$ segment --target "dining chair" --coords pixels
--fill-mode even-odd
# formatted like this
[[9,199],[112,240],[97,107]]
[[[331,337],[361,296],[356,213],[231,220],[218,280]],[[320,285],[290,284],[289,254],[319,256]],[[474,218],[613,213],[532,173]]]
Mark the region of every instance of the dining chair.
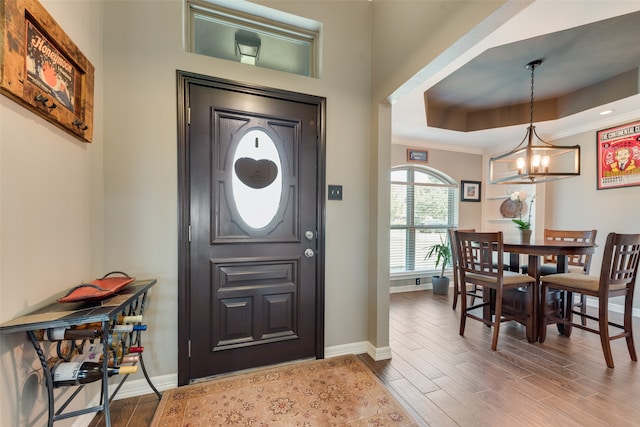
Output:
[[[545,342],[546,334],[546,326],[551,323],[559,323],[569,327],[576,327],[599,335],[605,359],[608,367],[613,368],[614,366],[610,343],[613,339],[625,338],[630,356],[633,361],[637,361],[632,330],[632,308],[634,290],[640,257],[640,234],[622,234],[610,233],[607,238],[599,277],[577,273],[564,273],[547,275],[541,278],[541,294],[544,299],[550,289],[565,291],[572,302],[574,293],[598,298],[598,316],[592,316],[585,312],[572,309],[560,317],[554,311],[549,311],[545,304],[541,304],[539,343]],[[624,304],[623,325],[609,321],[608,310],[609,297],[625,296]],[[582,318],[598,322],[597,329],[573,321],[573,315],[578,315]],[[622,330],[620,334],[610,335],[609,326]]]
[[[525,325],[528,337],[533,332],[533,292],[535,281],[533,277],[504,269],[503,263],[494,263],[494,258],[504,259],[503,232],[466,232],[457,230],[455,234],[459,260],[461,295],[465,295],[467,284],[482,286],[483,290],[491,290],[494,296],[484,295],[482,303],[467,306],[467,298],[461,298],[460,336],[464,336],[467,317],[480,321],[494,328],[491,349],[496,351],[501,322],[515,320]],[[503,315],[502,308],[502,300],[504,289],[526,288],[525,305],[526,309],[519,313],[508,315]]]
[[[571,241],[588,242],[594,244],[598,230],[556,230],[544,229],[544,240]],[[592,254],[584,254],[582,255],[574,255],[568,256],[568,272],[572,272],[585,274],[589,274],[592,256]],[[541,267],[541,275],[545,275],[558,273],[557,268],[557,257],[554,255],[544,257]],[[574,302],[571,298],[566,298],[567,303],[574,307],[579,307],[584,314],[587,309],[586,296],[581,294],[578,302]],[[583,325],[586,325],[587,317],[582,317]]]
[[[558,230],[544,229],[544,239],[546,240],[582,242],[595,243],[597,230]],[[571,255],[567,256],[568,260],[568,272],[589,274],[592,254],[583,254],[581,255]],[[541,266],[541,274],[544,275],[557,273],[557,259],[556,255],[548,255],[543,258],[543,262]]]
[[[452,264],[453,269],[454,289],[453,302],[452,307],[455,311],[457,307],[458,296],[461,295],[460,277],[458,255],[455,234],[456,228],[448,228],[448,236],[451,248]],[[473,284],[471,289],[466,291],[466,295],[471,297],[471,304],[474,304],[476,298],[482,298],[482,288],[475,284]],[[459,231],[471,232],[475,232],[475,229],[459,229]]]
[[[594,244],[598,230],[560,230],[544,229],[544,240],[586,242]],[[592,254],[577,254],[567,256],[568,260],[568,272],[574,273],[589,274],[592,256]],[[543,257],[539,272],[541,276],[558,273],[557,264],[557,255],[548,255]],[[564,298],[573,307],[579,307],[584,314],[587,308],[585,295],[580,295],[579,302],[574,302]],[[528,269],[526,265],[521,268],[524,274],[528,273]],[[582,317],[583,324],[586,324],[586,318]]]

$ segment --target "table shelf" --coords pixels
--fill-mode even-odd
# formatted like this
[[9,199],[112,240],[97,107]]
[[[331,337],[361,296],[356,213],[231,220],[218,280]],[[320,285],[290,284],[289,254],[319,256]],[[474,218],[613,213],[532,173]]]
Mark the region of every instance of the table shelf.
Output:
[[[101,393],[99,405],[74,411],[64,412],[68,405],[86,385],[69,386],[77,388],[59,407],[56,411],[53,393],[54,388],[52,375],[43,346],[47,341],[41,342],[37,340],[34,331],[44,329],[76,326],[91,323],[102,323],[102,331],[108,331],[119,315],[142,315],[146,307],[148,290],[156,284],[156,279],[135,281],[111,297],[96,301],[65,303],[55,302],[33,312],[0,325],[0,334],[26,332],[42,365],[48,397],[48,427],[56,421],[90,413],[104,411],[106,426],[111,427],[109,405],[128,377],[128,373],[124,375],[111,394],[109,395],[108,367],[110,354],[116,352],[107,343],[108,334],[101,337],[103,345],[103,377],[101,381]],[[163,396],[151,382],[145,367],[142,353],[140,353],[139,363],[146,380],[159,399]],[[128,333],[129,346],[141,346],[142,331]]]

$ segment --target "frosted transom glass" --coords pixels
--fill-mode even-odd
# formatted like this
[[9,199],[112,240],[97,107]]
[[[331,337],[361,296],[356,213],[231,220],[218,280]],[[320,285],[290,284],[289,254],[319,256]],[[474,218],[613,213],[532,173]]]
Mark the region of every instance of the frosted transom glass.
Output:
[[252,228],[258,229],[266,227],[273,219],[277,213],[282,195],[282,165],[278,151],[274,142],[263,130],[251,130],[244,135],[237,146],[233,159],[234,171],[232,178],[232,186],[233,198],[238,212],[243,221]]

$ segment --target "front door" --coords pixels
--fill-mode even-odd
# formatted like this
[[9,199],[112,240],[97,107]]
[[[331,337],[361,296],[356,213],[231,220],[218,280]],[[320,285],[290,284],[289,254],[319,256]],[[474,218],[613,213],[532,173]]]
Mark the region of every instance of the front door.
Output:
[[324,101],[316,97],[244,87],[231,83],[212,80],[204,81],[182,76],[186,109],[185,186],[188,196],[181,199],[185,214],[184,265],[184,305],[180,303],[181,318],[188,324],[180,329],[181,359],[186,358],[187,376],[179,375],[180,384],[217,374],[304,358],[323,357],[323,306],[321,225],[323,200],[321,124]]

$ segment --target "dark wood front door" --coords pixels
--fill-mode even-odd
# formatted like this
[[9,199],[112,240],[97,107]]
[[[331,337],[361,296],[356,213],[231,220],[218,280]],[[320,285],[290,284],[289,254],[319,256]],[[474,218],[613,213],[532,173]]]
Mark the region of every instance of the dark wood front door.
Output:
[[180,327],[180,363],[186,370],[179,369],[179,383],[183,384],[216,374],[311,357],[323,357],[323,325],[322,226],[323,180],[321,175],[323,154],[321,124],[324,101],[316,97],[245,87],[227,82],[182,77],[186,115],[184,192],[188,193],[181,200],[184,216],[181,226],[187,234],[183,240],[184,296],[181,291],[180,318],[186,325]]

